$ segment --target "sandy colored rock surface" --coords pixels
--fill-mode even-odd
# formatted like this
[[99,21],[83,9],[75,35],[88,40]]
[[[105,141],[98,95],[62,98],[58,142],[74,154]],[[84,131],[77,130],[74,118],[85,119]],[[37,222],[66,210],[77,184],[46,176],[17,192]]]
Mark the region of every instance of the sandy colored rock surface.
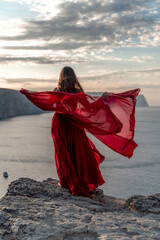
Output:
[[68,190],[65,189],[58,186],[58,181],[53,179],[48,179],[42,182],[38,182],[28,178],[20,178],[10,184],[7,194],[0,200],[0,239],[9,240],[93,240],[127,240],[131,239],[138,240],[143,240],[160,239],[160,194],[155,194],[151,196],[133,196],[129,199],[125,200],[103,195],[103,191],[98,189],[91,192],[92,196],[95,200],[83,197],[76,197],[71,195]]

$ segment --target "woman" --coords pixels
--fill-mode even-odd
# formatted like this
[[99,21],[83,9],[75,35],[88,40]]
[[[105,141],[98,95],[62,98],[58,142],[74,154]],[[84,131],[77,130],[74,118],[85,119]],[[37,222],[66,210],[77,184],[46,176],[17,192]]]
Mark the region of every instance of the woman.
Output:
[[68,189],[74,195],[79,195],[92,198],[89,192],[92,190],[105,183],[103,178],[99,169],[99,164],[104,160],[104,156],[102,156],[91,141],[87,136],[85,130],[91,133],[107,146],[125,156],[131,157],[135,148],[138,145],[133,141],[134,133],[134,124],[135,126],[134,116],[136,97],[139,93],[139,89],[131,90],[127,92],[116,94],[106,92],[100,97],[92,97],[84,93],[83,89],[78,80],[74,71],[71,67],[65,67],[61,70],[57,87],[53,92],[47,91],[48,92],[31,93],[21,88],[21,93],[27,95],[25,96],[37,106],[44,110],[56,111],[53,117],[51,127],[51,132],[55,149],[55,159],[57,171],[59,179],[59,185]]
[[[58,176],[59,176],[59,185],[67,188],[71,191],[73,195],[81,195],[90,197],[89,192],[93,189],[101,185],[105,182],[101,175],[98,165],[99,160],[101,163],[104,158],[98,151],[95,147],[93,143],[88,138],[83,128],[75,126],[72,120],[63,114],[56,112],[52,120],[51,131],[55,149],[55,158]],[[61,71],[59,77],[58,86],[54,91],[73,93],[79,93],[84,91],[78,80],[74,71],[71,67],[64,67]]]

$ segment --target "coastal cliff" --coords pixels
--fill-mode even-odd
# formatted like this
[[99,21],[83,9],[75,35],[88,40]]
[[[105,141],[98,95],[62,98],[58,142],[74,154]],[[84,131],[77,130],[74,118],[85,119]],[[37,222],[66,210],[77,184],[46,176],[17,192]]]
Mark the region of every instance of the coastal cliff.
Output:
[[0,201],[0,239],[9,240],[83,240],[127,240],[132,239],[137,240],[156,239],[160,239],[160,194],[156,194],[149,196],[131,196],[128,200],[120,199],[104,195],[102,190],[98,189],[91,191],[91,194],[94,200],[84,197],[76,196],[72,196],[70,192],[66,189],[58,186],[58,180],[48,178],[42,182],[40,182],[27,178],[19,178],[19,179],[11,183],[6,194]]
[[0,88],[0,119],[2,119],[17,116],[21,115],[34,114],[38,114],[44,112],[38,108],[29,101],[27,100],[25,96],[22,95],[19,91],[10,89],[4,89]]
[[145,95],[140,94],[139,96],[138,94],[136,106],[139,107],[148,107],[149,106],[144,96]]

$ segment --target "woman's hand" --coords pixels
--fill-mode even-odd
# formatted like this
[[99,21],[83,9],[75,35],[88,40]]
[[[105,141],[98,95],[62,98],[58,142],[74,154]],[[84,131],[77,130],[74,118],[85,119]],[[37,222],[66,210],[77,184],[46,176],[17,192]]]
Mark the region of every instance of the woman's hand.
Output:
[[104,92],[101,97],[102,97],[102,100],[105,100],[109,95],[109,93],[108,92]]

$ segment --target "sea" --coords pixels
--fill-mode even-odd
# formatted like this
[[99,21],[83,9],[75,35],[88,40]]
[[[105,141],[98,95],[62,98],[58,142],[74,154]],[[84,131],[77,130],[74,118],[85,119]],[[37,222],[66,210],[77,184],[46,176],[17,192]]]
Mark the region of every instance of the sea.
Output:
[[[133,157],[129,159],[111,150],[90,134],[88,135],[102,154],[106,157],[100,167],[101,173],[106,182],[100,187],[106,195],[108,195],[120,198],[127,198],[133,195],[148,195],[160,192],[160,107],[137,107],[135,115],[136,119],[135,132],[135,140],[138,145],[134,152]],[[6,193],[9,184],[18,178],[22,177],[31,178],[40,181],[49,178],[54,178],[58,179],[55,165],[54,154],[54,149],[50,131],[53,112],[40,114],[20,116],[3,120],[0,120],[0,198]],[[8,172],[8,178],[3,177],[4,172]]]

